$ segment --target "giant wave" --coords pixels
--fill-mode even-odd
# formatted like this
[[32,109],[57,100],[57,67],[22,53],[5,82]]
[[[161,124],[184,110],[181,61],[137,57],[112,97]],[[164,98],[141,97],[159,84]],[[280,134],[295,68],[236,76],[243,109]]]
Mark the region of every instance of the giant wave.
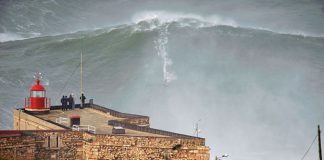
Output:
[[[11,129],[12,117],[11,109],[18,107],[23,107],[23,99],[28,93],[28,89],[33,82],[32,75],[37,71],[44,73],[46,79],[48,93],[54,104],[58,104],[61,94],[78,93],[79,89],[79,73],[74,71],[79,67],[79,57],[81,50],[84,54],[85,62],[85,89],[87,98],[94,98],[96,103],[124,111],[151,115],[152,126],[189,134],[193,131],[192,125],[198,119],[203,119],[203,136],[207,138],[207,142],[212,148],[214,144],[225,144],[221,150],[240,150],[244,147],[246,153],[264,146],[258,142],[262,139],[263,143],[274,144],[268,148],[292,144],[300,145],[305,141],[297,142],[288,135],[279,131],[285,129],[289,132],[295,132],[298,140],[305,135],[304,131],[294,131],[300,127],[310,129],[309,122],[305,122],[302,118],[306,112],[312,114],[311,122],[320,119],[320,107],[324,102],[322,98],[324,94],[323,90],[324,68],[323,62],[324,38],[305,35],[286,33],[281,33],[268,30],[239,26],[235,21],[218,17],[208,18],[176,13],[166,14],[162,12],[144,12],[133,17],[133,22],[94,30],[87,30],[53,36],[48,35],[44,36],[0,43],[0,129]],[[287,157],[296,154],[291,152]],[[244,139],[239,137],[254,137]]]

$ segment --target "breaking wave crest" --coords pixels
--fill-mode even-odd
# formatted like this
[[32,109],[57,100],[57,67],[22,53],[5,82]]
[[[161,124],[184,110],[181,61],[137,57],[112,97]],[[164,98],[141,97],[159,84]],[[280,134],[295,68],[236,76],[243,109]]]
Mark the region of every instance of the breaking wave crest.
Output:
[[314,34],[296,30],[286,31],[276,31],[269,28],[254,26],[245,25],[241,25],[233,19],[227,18],[222,17],[217,15],[205,16],[194,14],[179,13],[175,12],[155,11],[146,11],[135,14],[132,18],[132,22],[137,24],[142,22],[146,22],[150,23],[150,27],[145,30],[151,30],[156,28],[164,24],[169,23],[177,22],[182,27],[194,27],[199,28],[208,27],[219,26],[219,25],[232,27],[237,28],[241,28],[258,30],[271,32],[275,34],[282,34],[295,36],[310,37],[320,38],[324,37],[324,35],[316,35]]
[[105,27],[101,29],[95,27],[93,30],[89,30],[70,32],[59,34],[58,33],[48,34],[37,33],[33,31],[31,32],[12,33],[10,32],[0,33],[0,42],[5,42],[10,41],[21,40],[46,36],[52,35],[53,36],[59,36],[81,32],[95,32],[99,30],[107,30],[107,28],[111,28],[109,31],[120,27],[121,26],[131,26],[134,31],[152,31],[155,29],[163,28],[163,26],[173,23],[175,23],[180,27],[205,28],[209,27],[222,26],[226,26],[234,28],[251,29],[257,31],[264,31],[271,32],[275,34],[281,34],[286,35],[307,37],[316,38],[320,38],[324,37],[324,35],[316,35],[309,33],[301,31],[296,30],[288,31],[275,31],[269,28],[260,27],[254,26],[245,26],[240,24],[234,20],[229,18],[225,18],[217,15],[204,16],[196,14],[191,14],[174,12],[158,11],[145,11],[134,14],[131,19],[131,23],[126,24],[122,24],[118,26],[109,27]]
[[190,26],[203,27],[207,27],[219,25],[225,25],[234,27],[238,27],[237,22],[231,19],[221,18],[220,16],[214,15],[205,17],[198,15],[194,14],[176,13],[172,12],[156,11],[145,11],[147,12],[142,12],[138,13],[133,16],[132,20],[134,23],[138,23],[144,21],[152,21],[157,20],[162,23],[180,22],[181,27],[182,26]]

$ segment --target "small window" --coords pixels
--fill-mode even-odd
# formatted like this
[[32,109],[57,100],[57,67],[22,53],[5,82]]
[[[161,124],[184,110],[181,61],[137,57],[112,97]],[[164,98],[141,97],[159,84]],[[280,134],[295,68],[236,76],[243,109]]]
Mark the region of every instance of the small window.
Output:
[[32,91],[32,97],[44,97],[44,91]]

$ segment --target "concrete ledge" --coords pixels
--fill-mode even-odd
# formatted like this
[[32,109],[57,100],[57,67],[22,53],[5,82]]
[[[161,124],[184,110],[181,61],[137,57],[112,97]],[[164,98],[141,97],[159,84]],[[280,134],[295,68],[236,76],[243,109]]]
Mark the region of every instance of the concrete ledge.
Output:
[[[109,122],[108,120],[108,125],[117,126],[124,127],[122,128],[130,129],[138,131],[151,133],[156,134],[168,136],[173,137],[179,138],[194,139],[199,139],[203,141],[204,141],[204,138],[201,138],[187,135],[171,132],[157,129],[146,127],[139,126],[123,122],[115,120],[110,120]],[[203,143],[202,145],[204,145]]]

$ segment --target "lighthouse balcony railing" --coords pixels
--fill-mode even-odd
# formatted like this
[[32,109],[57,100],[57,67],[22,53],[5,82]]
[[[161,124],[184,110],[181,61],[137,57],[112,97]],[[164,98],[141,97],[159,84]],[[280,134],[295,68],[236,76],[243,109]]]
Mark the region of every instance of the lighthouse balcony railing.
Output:
[[25,98],[25,108],[30,109],[34,109],[36,105],[37,106],[43,106],[42,110],[43,109],[50,109],[51,103],[51,99],[46,97],[44,98],[44,102],[40,101],[34,101],[32,106],[31,100],[32,102],[31,97],[28,98]]

